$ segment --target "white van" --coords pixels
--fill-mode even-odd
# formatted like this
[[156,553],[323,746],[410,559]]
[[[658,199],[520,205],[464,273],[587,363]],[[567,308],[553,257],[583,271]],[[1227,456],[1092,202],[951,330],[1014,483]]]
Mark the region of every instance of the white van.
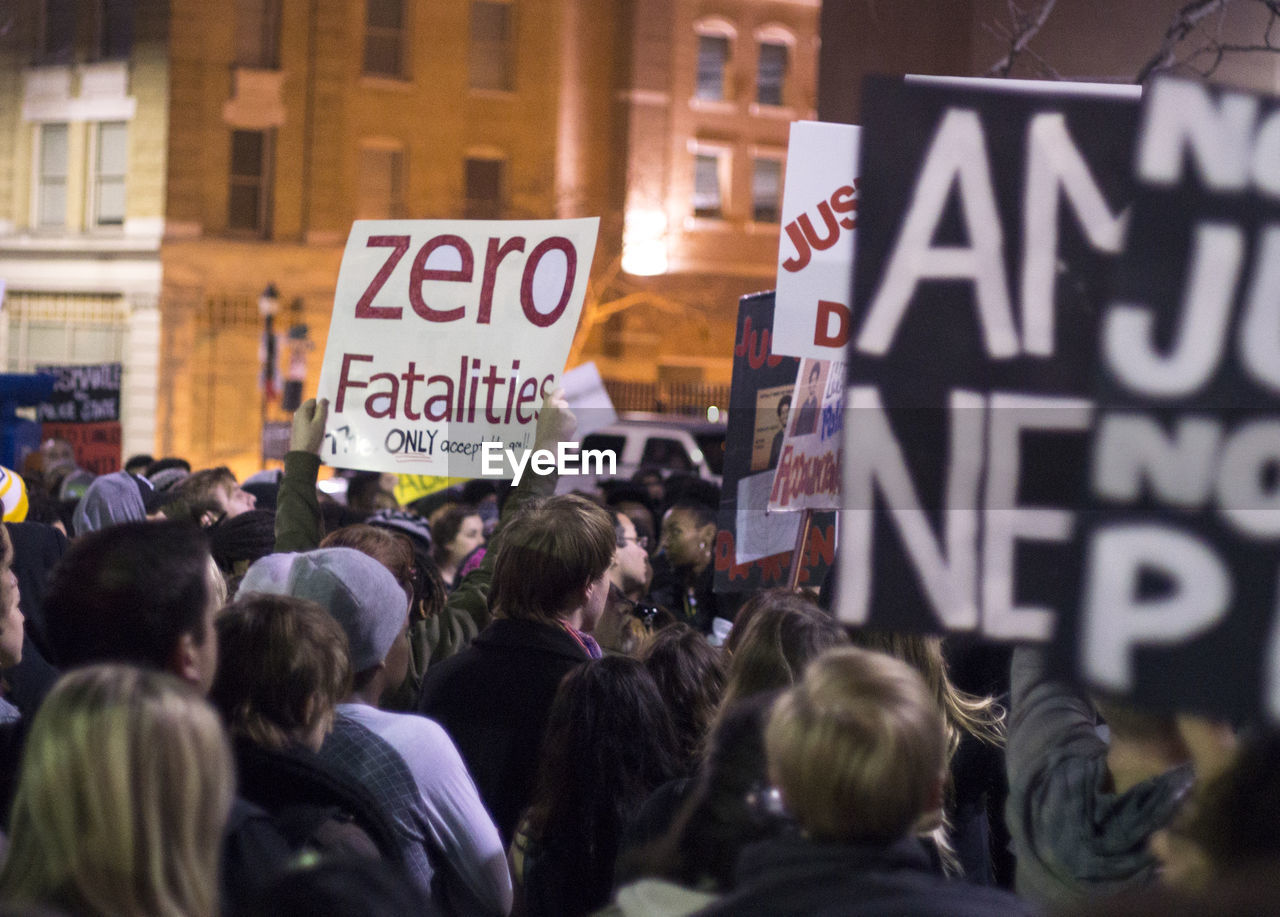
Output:
[[613,477],[630,479],[639,468],[657,468],[666,476],[676,473],[691,473],[719,484],[723,471],[726,425],[682,416],[641,413],[624,413],[616,423],[589,434],[582,439],[581,451],[608,451],[616,455],[616,474],[562,476],[557,490],[562,492],[593,487],[596,481]]

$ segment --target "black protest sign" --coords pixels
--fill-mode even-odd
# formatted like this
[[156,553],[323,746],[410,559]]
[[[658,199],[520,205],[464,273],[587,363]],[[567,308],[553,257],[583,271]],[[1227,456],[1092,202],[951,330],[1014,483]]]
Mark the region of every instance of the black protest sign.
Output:
[[[791,558],[803,513],[799,512],[768,512],[768,502],[800,359],[772,354],[771,344],[774,321],[774,292],[743,296],[739,307],[727,429],[721,505],[715,548],[715,591],[721,593],[745,592],[786,584]],[[800,584],[819,588],[835,556],[835,518],[832,512],[817,512],[813,517],[800,572]]]
[[1086,513],[1082,515],[1085,564],[1079,616],[1063,622],[1062,641],[1087,682],[1163,707],[1246,716],[1262,712],[1280,720],[1280,620],[1277,616],[1280,549],[1280,101],[1179,80],[1162,80],[1147,88],[1134,167],[1138,189],[1127,248],[1115,271],[1114,293],[1103,309],[1099,333],[1100,363]]
[[1083,484],[1097,319],[1108,263],[1122,248],[1137,111],[1137,89],[1005,86],[994,80],[962,85],[878,79],[865,83],[858,240],[854,273],[854,312],[849,344],[844,457],[839,616],[846,621],[898,629],[967,631],[1002,640],[1045,640],[1063,608],[1073,605],[1080,559],[1073,512]]
[[42,423],[93,423],[120,420],[120,407],[122,364],[118,363],[65,366],[37,366],[35,372],[55,375],[57,380],[48,400],[37,405],[37,418]]

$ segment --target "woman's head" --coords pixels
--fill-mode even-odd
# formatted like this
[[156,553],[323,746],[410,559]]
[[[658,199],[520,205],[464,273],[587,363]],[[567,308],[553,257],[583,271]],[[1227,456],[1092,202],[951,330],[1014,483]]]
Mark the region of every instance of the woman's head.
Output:
[[20,593],[17,577],[13,570],[14,550],[7,526],[0,524],[0,668],[10,667],[21,661],[24,632],[24,617],[19,607]]
[[808,834],[818,840],[887,844],[911,832],[925,815],[940,808],[946,765],[946,739],[942,715],[920,676],[902,660],[849,646],[829,650],[810,665],[801,681],[780,697],[771,714],[765,736],[769,773],[792,815]]
[[122,665],[101,665],[79,669],[61,679],[40,708],[28,739],[11,820],[11,846],[0,879],[0,897],[11,903],[47,904],[76,914],[185,915],[211,917],[218,912],[218,867],[221,841],[234,790],[234,772],[224,732],[215,712],[192,688],[167,675]]
[[836,621],[820,609],[807,595],[784,589],[774,589],[757,594],[740,609],[726,646],[730,654],[724,704],[743,698],[757,692],[786,688],[799,680],[809,662],[829,647],[847,644],[848,636]]
[[320,548],[346,547],[359,551],[379,562],[393,574],[411,603],[414,597],[415,577],[414,551],[408,537],[368,524],[355,524],[342,527],[326,536],[320,544]]
[[317,750],[332,724],[335,706],[350,693],[352,678],[346,634],[334,618],[319,605],[311,601],[286,596],[251,593],[226,608],[215,623],[221,660],[210,698],[221,711],[230,731],[262,746],[277,749],[300,744]]
[[675,728],[680,753],[687,768],[691,771],[695,766],[724,691],[725,673],[719,652],[709,644],[702,634],[685,624],[679,623],[657,631],[641,653],[641,661],[652,676],[670,711]]
[[432,523],[433,555],[440,567],[444,569],[454,569],[476,548],[484,542],[483,520],[478,510],[471,505],[456,505],[449,508]]

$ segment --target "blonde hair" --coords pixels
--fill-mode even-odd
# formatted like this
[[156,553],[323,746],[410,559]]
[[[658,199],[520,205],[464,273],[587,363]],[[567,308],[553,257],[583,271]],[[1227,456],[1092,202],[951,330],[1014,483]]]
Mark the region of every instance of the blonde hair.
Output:
[[58,682],[37,713],[26,747],[11,819],[11,844],[0,878],[0,897],[15,905],[48,905],[77,914],[212,917],[218,913],[218,877],[222,837],[233,796],[234,772],[226,737],[216,713],[190,686],[162,673],[113,664],[76,669]]
[[765,739],[769,773],[799,825],[816,840],[886,844],[908,834],[933,805],[946,765],[946,740],[943,719],[920,676],[906,664],[887,655],[850,647],[831,649],[810,664],[801,682],[780,697],[769,719]]

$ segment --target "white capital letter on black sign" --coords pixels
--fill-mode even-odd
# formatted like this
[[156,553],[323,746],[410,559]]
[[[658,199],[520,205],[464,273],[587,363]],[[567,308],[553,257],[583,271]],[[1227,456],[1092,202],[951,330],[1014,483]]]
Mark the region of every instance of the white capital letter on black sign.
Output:
[[1280,392],[1280,226],[1268,226],[1262,234],[1255,259],[1254,271],[1244,318],[1240,326],[1240,353],[1245,367],[1257,382],[1275,392]]
[[1147,102],[1147,116],[1143,129],[1138,166],[1139,178],[1156,184],[1173,185],[1183,181],[1184,143],[1188,146],[1203,182],[1215,191],[1243,189],[1248,182],[1253,148],[1253,132],[1258,106],[1257,98],[1235,93],[1225,93],[1216,109],[1207,86],[1197,83],[1170,80],[1155,83]]
[[1017,540],[1066,541],[1071,535],[1075,514],[1065,509],[1042,507],[1021,507],[1016,505],[1020,467],[1020,441],[1023,430],[1087,430],[1092,409],[1089,402],[1077,399],[1005,394],[994,394],[990,403],[988,470],[986,481],[982,563],[982,628],[984,635],[997,639],[1043,641],[1051,635],[1055,619],[1052,609],[1015,605],[1014,555]]
[[873,528],[874,489],[877,484],[924,592],[942,624],[949,630],[973,630],[978,624],[976,543],[978,527],[977,498],[981,470],[984,400],[974,393],[953,392],[950,399],[951,441],[944,518],[946,550],[945,556],[933,534],[875,387],[851,386],[846,394],[846,449],[844,454],[845,498],[852,510],[841,514],[842,538],[847,540],[843,558],[852,558],[851,570],[842,574],[838,619],[853,624],[866,623],[874,569]]
[[1096,433],[1093,466],[1093,489],[1100,497],[1130,503],[1141,497],[1144,481],[1155,498],[1179,507],[1194,508],[1205,505],[1212,490],[1216,460],[1221,437],[1221,425],[1217,420],[1189,417],[1178,418],[1171,438],[1156,420],[1144,415],[1106,415]]
[[1280,535],[1280,484],[1275,481],[1275,471],[1280,468],[1280,422],[1259,420],[1247,424],[1235,431],[1224,446],[1218,473],[1218,498],[1221,512],[1236,529],[1252,538],[1274,538]]
[[[1232,598],[1232,585],[1227,570],[1212,550],[1197,538],[1160,525],[1132,525],[1101,530],[1094,535],[1088,549],[1080,654],[1087,677],[1100,686],[1123,693],[1133,688],[1132,652],[1138,647],[1175,645],[1204,632],[1224,620]],[[1155,572],[1173,584],[1167,594],[1146,599],[1139,595],[1140,576],[1145,571]]]
[[1153,339],[1154,317],[1150,309],[1137,305],[1115,303],[1104,318],[1102,330],[1104,358],[1113,374],[1133,391],[1153,397],[1184,397],[1200,389],[1209,379],[1220,362],[1244,248],[1243,234],[1237,226],[1222,224],[1200,224],[1195,235],[1185,299],[1172,353],[1167,357],[1156,352]]
[[[880,286],[869,307],[865,323],[857,339],[857,349],[878,356],[887,352],[921,279],[972,280],[987,353],[993,359],[1010,358],[1018,355],[1019,346],[1013,320],[1002,251],[1002,236],[982,125],[976,111],[949,109],[928,151],[900,236],[896,242]],[[933,246],[931,242],[941,220],[953,185],[957,188],[970,245],[966,247]]]
[[1052,356],[1054,351],[1054,290],[1058,262],[1059,188],[1070,203],[1085,235],[1095,248],[1110,253],[1120,252],[1124,231],[1125,217],[1112,214],[1089,169],[1067,130],[1064,115],[1046,112],[1033,118],[1029,127],[1027,149],[1028,163],[1024,203],[1024,224],[1025,240],[1021,284],[1021,304],[1023,327],[1023,348],[1027,353],[1039,356]]

